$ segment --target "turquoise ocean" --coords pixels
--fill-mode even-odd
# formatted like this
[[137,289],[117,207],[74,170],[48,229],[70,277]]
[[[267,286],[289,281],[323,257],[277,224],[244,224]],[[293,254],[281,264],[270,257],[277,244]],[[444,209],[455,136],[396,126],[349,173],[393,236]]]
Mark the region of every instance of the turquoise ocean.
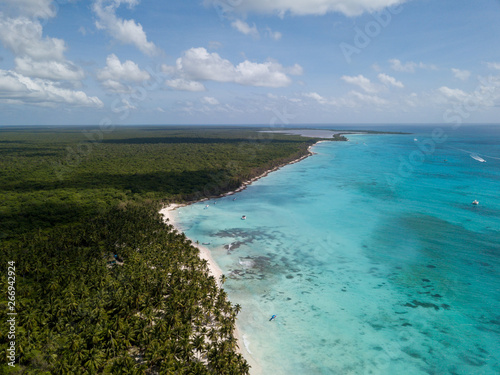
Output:
[[286,166],[257,181],[235,195],[195,204],[178,209],[177,224],[191,240],[205,243],[228,279],[224,286],[232,302],[243,306],[237,322],[244,344],[244,353],[254,364],[252,374],[276,375],[351,374],[500,374],[500,126],[436,127],[387,127],[376,129],[410,131],[403,135],[348,135],[349,142],[322,142],[312,148],[314,155],[298,163]]

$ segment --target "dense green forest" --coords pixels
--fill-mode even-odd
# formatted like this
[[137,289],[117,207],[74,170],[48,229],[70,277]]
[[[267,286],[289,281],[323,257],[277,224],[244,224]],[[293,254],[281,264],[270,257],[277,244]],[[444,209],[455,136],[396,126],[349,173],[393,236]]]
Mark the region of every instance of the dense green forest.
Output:
[[[218,195],[240,186],[243,181],[306,154],[307,148],[318,139],[258,132],[255,128],[201,127],[52,127],[2,128],[0,132],[0,238],[3,275],[0,284],[4,297],[8,297],[7,262],[15,262],[16,367],[8,366],[5,354],[0,360],[0,371],[13,374],[248,374],[249,366],[237,351],[233,325],[241,306],[232,306],[218,282],[208,275],[206,262],[198,258],[198,251],[184,235],[162,221],[158,211],[164,203],[187,201]],[[2,314],[0,350],[6,354],[8,344],[6,318],[9,310],[6,298],[2,298],[0,309]]]

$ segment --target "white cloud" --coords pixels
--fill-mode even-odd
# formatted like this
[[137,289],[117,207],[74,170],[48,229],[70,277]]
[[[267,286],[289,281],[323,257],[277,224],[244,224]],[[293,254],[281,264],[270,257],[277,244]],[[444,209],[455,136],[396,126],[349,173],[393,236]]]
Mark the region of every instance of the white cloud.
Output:
[[315,92],[310,92],[308,93],[304,93],[303,96],[316,100],[318,103],[323,104],[327,104],[328,102],[328,100],[317,93]]
[[266,30],[268,36],[276,41],[280,40],[282,37],[282,33],[277,31],[272,31],[268,26]]
[[117,80],[124,80],[128,81],[139,82],[144,81],[150,79],[149,73],[140,69],[137,64],[130,60],[127,60],[122,64],[115,54],[112,54],[107,57],[106,62],[106,66],[103,70],[98,71],[97,76],[99,80],[104,80],[108,79]]
[[467,94],[463,91],[459,89],[452,89],[445,86],[442,87],[437,90],[443,95],[448,98],[452,99],[463,100],[467,97]]
[[353,84],[358,86],[368,93],[374,93],[379,91],[377,87],[373,84],[372,84],[370,80],[362,75],[359,75],[354,77],[352,76],[342,76],[341,79],[350,84]]
[[124,105],[122,108],[129,109],[129,110],[133,110],[137,109],[137,107],[129,102],[126,98],[122,98],[121,101]]
[[461,80],[465,81],[469,78],[471,74],[470,71],[457,69],[455,68],[453,68],[451,69],[455,77]]
[[488,68],[493,69],[500,70],[500,63],[490,62],[487,63]]
[[0,70],[0,101],[5,101],[46,106],[53,106],[59,104],[67,104],[76,106],[95,107],[103,107],[103,104],[99,98],[87,96],[83,91],[75,91],[60,87],[55,83],[47,80],[39,79],[33,79],[12,71]]
[[387,105],[388,101],[375,95],[368,95],[354,91],[349,92],[349,96],[353,97],[364,103],[370,104],[378,106]]
[[391,65],[391,68],[396,71],[403,72],[407,72],[414,73],[417,68],[424,69],[433,70],[437,70],[436,66],[432,64],[425,64],[421,62],[418,63],[410,61],[403,64],[400,60],[396,59],[392,59],[388,61]]
[[389,102],[386,100],[375,95],[369,95],[358,92],[353,90],[346,95],[342,97],[334,98],[329,99],[322,96],[315,92],[305,93],[304,92],[303,96],[313,99],[320,104],[325,105],[330,105],[336,107],[345,107],[349,108],[362,107],[368,105],[372,105],[378,108],[382,106],[386,106]]
[[140,70],[137,64],[127,59],[124,63],[121,63],[117,56],[111,53],[106,60],[106,67],[97,72],[97,79],[100,80],[104,88],[112,92],[123,93],[131,91],[131,87],[125,85],[124,82],[134,82],[136,83],[146,81],[150,79],[150,74],[145,71]]
[[250,35],[256,38],[260,36],[260,35],[255,24],[251,27],[245,22],[239,19],[238,19],[231,23],[231,26],[237,30],[245,35]]
[[62,39],[52,38],[42,36],[42,25],[37,21],[33,21],[25,17],[13,18],[2,17],[0,12],[0,41],[4,46],[12,51],[16,56],[26,56],[36,60],[55,60],[60,61],[64,60],[65,43]]
[[158,53],[158,49],[155,44],[147,40],[147,36],[141,24],[137,23],[133,20],[125,20],[118,17],[115,15],[116,10],[122,3],[127,4],[132,7],[138,4],[139,0],[96,0],[92,7],[93,10],[97,16],[96,27],[99,29],[107,30],[112,37],[125,44],[130,44],[134,45],[142,52],[151,56]]
[[216,98],[212,97],[204,96],[201,100],[202,103],[212,105],[216,105],[220,104],[218,100]]
[[17,72],[29,77],[42,78],[53,80],[63,80],[78,81],[83,79],[86,76],[81,68],[68,61],[35,61],[29,57],[15,58],[15,69]]
[[403,88],[404,86],[402,82],[396,80],[395,78],[385,74],[384,73],[380,73],[378,76],[379,80],[384,84],[387,85],[391,85],[399,88]]
[[465,92],[459,89],[454,89],[444,86],[436,90],[437,96],[432,99],[436,102],[457,108],[456,103],[458,102],[462,104],[461,108],[468,112],[472,112],[493,107],[498,107],[500,104],[500,76],[489,76],[487,77],[479,77],[479,85],[473,92]]
[[206,91],[206,90],[205,86],[201,83],[196,81],[192,81],[179,78],[176,79],[168,80],[165,83],[167,86],[173,89],[183,91],[191,91],[193,92]]
[[83,79],[85,75],[82,69],[64,57],[64,53],[66,49],[65,42],[61,39],[43,36],[43,29],[39,20],[31,20],[23,16],[15,18],[9,18],[0,13],[0,41],[3,45],[14,53],[15,71],[26,77],[47,79],[55,81],[65,80],[70,81],[78,81]]
[[183,56],[177,59],[175,68],[166,66],[163,70],[171,74],[175,74],[188,81],[205,81],[230,82],[250,86],[275,87],[284,87],[290,85],[292,81],[288,75],[298,75],[302,74],[303,70],[301,66],[297,64],[291,67],[284,67],[280,64],[273,61],[269,61],[262,63],[257,63],[246,60],[235,66],[228,60],[221,57],[216,53],[210,53],[204,48],[192,48],[184,52]]
[[110,92],[119,93],[129,93],[133,90],[130,86],[126,85],[114,80],[109,79],[107,80],[101,81],[101,83],[104,89]]
[[[232,7],[235,11],[244,12],[274,13],[282,17],[288,12],[294,15],[323,15],[330,12],[339,12],[349,16],[356,16],[366,12],[375,12],[391,6],[395,6],[404,3],[406,0],[276,0],[272,1],[266,0],[245,0]],[[206,6],[220,6],[218,0],[204,0]]]
[[53,4],[53,0],[1,0],[7,8],[7,12],[14,13],[17,17],[18,15],[42,19],[53,18],[56,14],[56,8]]

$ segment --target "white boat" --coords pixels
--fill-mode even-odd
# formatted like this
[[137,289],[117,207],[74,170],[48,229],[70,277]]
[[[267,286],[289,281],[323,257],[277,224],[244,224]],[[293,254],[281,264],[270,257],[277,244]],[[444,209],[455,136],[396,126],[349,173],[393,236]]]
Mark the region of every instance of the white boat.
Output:
[[243,215],[241,219],[244,220],[246,220],[246,215]]
[[476,154],[472,154],[472,153],[470,154],[471,158],[472,158],[480,162],[486,162],[486,160],[485,160]]
[[475,199],[472,203],[472,205],[477,205],[480,203],[476,200]]

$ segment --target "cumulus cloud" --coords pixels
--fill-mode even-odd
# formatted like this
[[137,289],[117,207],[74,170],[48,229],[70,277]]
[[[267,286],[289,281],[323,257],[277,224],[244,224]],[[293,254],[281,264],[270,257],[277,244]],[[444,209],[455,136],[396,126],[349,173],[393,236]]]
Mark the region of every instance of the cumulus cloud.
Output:
[[45,19],[54,17],[56,14],[56,8],[54,5],[52,0],[2,0],[2,2],[6,8],[7,12],[8,12],[17,16],[25,16],[35,18]]
[[202,83],[195,81],[186,80],[181,78],[176,78],[178,79],[167,80],[165,83],[167,86],[175,90],[197,92],[206,90],[205,86]]
[[[56,14],[49,13],[51,2],[42,0],[38,1],[21,0],[15,5],[20,7],[25,6],[16,17],[9,17],[0,12],[0,41],[4,47],[12,51],[15,57],[13,70],[0,70],[1,92],[0,97],[3,102],[16,103],[24,103],[47,106],[65,103],[70,105],[100,107],[103,103],[96,97],[89,97],[82,91],[67,89],[68,81],[75,85],[85,77],[83,70],[78,66],[65,58],[64,54],[66,47],[64,40],[43,36],[43,29],[40,19],[44,15],[48,17]],[[31,19],[26,16],[35,17]]]
[[218,100],[216,98],[212,97],[204,96],[201,100],[202,103],[210,105],[216,105],[220,104]]
[[303,95],[307,98],[313,99],[317,101],[320,104],[325,104],[329,101],[316,92],[308,92]]
[[25,17],[13,18],[2,17],[0,12],[0,41],[4,46],[12,51],[16,56],[26,56],[36,60],[53,60],[60,61],[64,60],[65,42],[61,39],[55,38],[43,37],[43,31],[42,26],[39,21],[34,21]]
[[83,79],[85,75],[82,69],[69,61],[36,61],[28,57],[15,58],[15,71],[30,77],[41,78],[58,81],[60,80],[79,81]]
[[327,104],[328,102],[328,100],[319,94],[315,92],[310,92],[308,93],[304,93],[303,96],[317,101],[318,103],[323,104]]
[[122,4],[127,4],[130,8],[138,4],[139,0],[96,0],[93,5],[92,8],[98,19],[96,22],[96,27],[107,31],[115,39],[125,44],[130,44],[135,46],[142,52],[150,56],[158,53],[158,49],[155,44],[147,40],[147,36],[141,24],[137,23],[133,20],[125,20],[116,16],[116,9]]
[[404,63],[397,59],[393,59],[389,60],[390,65],[393,70],[401,72],[408,72],[413,73],[418,68],[422,69],[437,70],[436,66],[432,64],[425,64],[421,62],[417,63],[412,61]]
[[359,75],[354,77],[352,76],[342,76],[341,79],[350,84],[353,84],[358,86],[368,93],[374,93],[379,91],[377,87],[373,84],[372,84],[370,80],[362,75]]
[[44,37],[42,26],[39,21],[34,21],[25,17],[11,18],[3,17],[0,13],[0,42],[17,56],[15,59],[15,70],[25,76],[55,80],[67,80],[76,81],[84,78],[84,73],[82,69],[64,57],[64,52],[66,49],[65,42],[61,39],[56,38]]
[[350,108],[361,107],[364,105],[373,105],[377,107],[386,106],[389,102],[386,100],[375,95],[370,95],[361,93],[353,90],[346,95],[342,97],[332,98],[328,99],[315,92],[305,93],[302,95],[312,99],[323,105],[329,105],[337,107],[345,107]]
[[388,86],[391,85],[399,88],[403,88],[404,86],[402,82],[398,81],[393,77],[390,76],[383,73],[380,73],[378,76],[379,80],[384,84]]
[[445,86],[442,87],[437,90],[443,95],[448,98],[452,99],[463,100],[467,97],[467,94],[463,91],[459,89],[452,89]]
[[260,35],[255,24],[251,26],[247,23],[239,19],[238,19],[231,23],[232,27],[242,33],[246,35],[250,35],[256,38],[260,36]]
[[472,111],[494,107],[498,107],[500,104],[500,76],[490,76],[486,77],[479,77],[479,85],[473,92],[468,92],[458,89],[453,89],[446,86],[441,86],[435,93],[438,95],[433,98],[433,102],[437,102],[448,106],[451,105],[456,109],[456,103],[461,103],[464,108],[472,108]]
[[[250,12],[254,12],[272,14],[278,14],[281,18],[287,13],[295,15],[323,15],[327,13],[334,12],[342,13],[348,16],[356,16],[366,12],[374,12],[379,11],[387,7],[394,6],[404,3],[406,0],[276,0],[272,1],[266,0],[245,0],[234,6],[234,10],[243,13]],[[216,0],[204,0],[206,6],[220,6],[220,1]]]
[[0,101],[7,101],[10,103],[20,103],[47,106],[53,106],[57,104],[68,104],[76,106],[95,107],[103,107],[103,104],[99,98],[95,97],[90,97],[82,91],[77,91],[63,88],[53,82],[41,79],[33,79],[12,71],[0,70]]
[[189,81],[205,81],[230,82],[250,86],[275,87],[285,87],[291,84],[292,80],[288,75],[301,75],[303,71],[302,67],[297,64],[291,67],[284,67],[279,63],[272,61],[267,61],[263,63],[257,63],[246,60],[235,66],[231,61],[222,58],[218,53],[210,53],[204,48],[192,48],[184,52],[183,56],[177,59],[175,67],[165,66],[163,71],[177,76],[181,79]]
[[136,83],[148,80],[151,78],[149,73],[140,69],[138,65],[131,60],[127,60],[123,63],[121,63],[117,56],[111,53],[106,60],[106,67],[97,72],[97,78],[102,82],[103,86],[110,91],[119,92],[126,92],[131,90],[122,83],[125,82],[136,82]]
[[455,68],[453,68],[451,69],[455,77],[463,81],[465,81],[469,78],[471,74],[470,71],[457,69]]

